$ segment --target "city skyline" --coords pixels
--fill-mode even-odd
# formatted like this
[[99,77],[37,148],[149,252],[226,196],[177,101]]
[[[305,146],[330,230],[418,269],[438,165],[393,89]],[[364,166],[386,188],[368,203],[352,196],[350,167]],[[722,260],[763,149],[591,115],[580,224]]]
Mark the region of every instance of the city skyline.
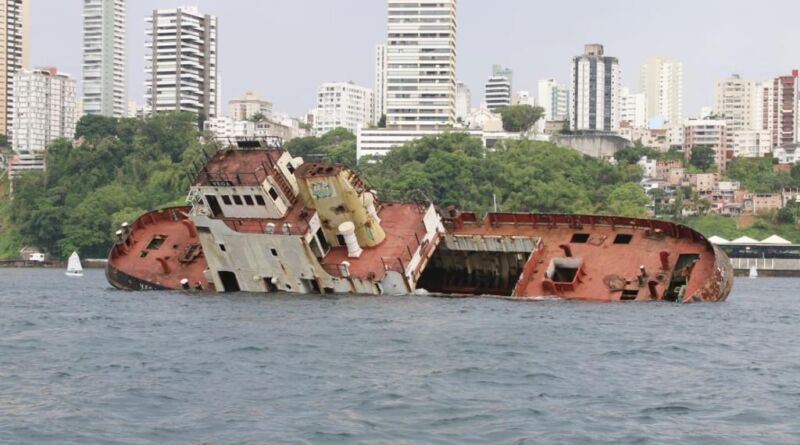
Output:
[[[691,4],[692,15],[680,13],[683,2],[649,5],[630,1],[611,9],[585,0],[543,5],[511,0],[503,2],[509,7],[497,8],[475,0],[461,0],[458,13],[458,59],[457,78],[479,92],[493,63],[499,63],[515,71],[515,90],[535,91],[539,79],[554,78],[563,83],[569,82],[569,61],[587,43],[603,43],[607,52],[619,58],[623,85],[639,92],[639,67],[648,57],[657,55],[675,58],[684,64],[684,117],[698,115],[700,107],[713,105],[714,81],[739,73],[743,78],[763,81],[800,66],[800,58],[792,47],[779,42],[799,40],[790,13],[772,16],[767,9],[738,8],[718,1]],[[386,39],[386,2],[358,0],[334,2],[311,0],[302,4],[239,0],[236,5],[210,0],[142,0],[128,5],[129,99],[144,103],[144,19],[154,9],[193,4],[220,19],[220,72],[223,84],[223,103],[247,90],[257,91],[275,103],[275,108],[299,116],[314,106],[315,90],[326,81],[351,81],[364,86],[373,86],[375,45]],[[77,78],[81,75],[81,3],[41,0],[31,3],[31,66],[55,66]],[[503,32],[484,33],[486,22],[496,23],[507,19]],[[255,30],[260,30],[265,52],[251,51]],[[569,18],[570,22],[543,19],[547,16]],[[473,96],[473,106],[477,105],[479,98]],[[282,68],[274,68],[276,59]]]

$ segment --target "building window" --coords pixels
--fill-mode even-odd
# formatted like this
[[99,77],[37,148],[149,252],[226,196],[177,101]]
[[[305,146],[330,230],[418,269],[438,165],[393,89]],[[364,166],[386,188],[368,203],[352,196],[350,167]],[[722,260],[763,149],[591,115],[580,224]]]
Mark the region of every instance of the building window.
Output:
[[295,169],[292,164],[293,163],[287,163],[287,170],[292,174],[294,173]]
[[253,206],[254,204],[254,202],[251,196],[249,195],[244,195],[244,199],[245,203],[249,206]]
[[227,195],[222,195],[221,197],[224,203],[224,204],[229,206],[233,204],[232,203],[230,197]]
[[241,197],[238,195],[233,195],[233,200],[236,205],[242,205],[243,203]]
[[261,195],[256,195],[255,198],[257,204],[261,206],[265,206],[265,201]]

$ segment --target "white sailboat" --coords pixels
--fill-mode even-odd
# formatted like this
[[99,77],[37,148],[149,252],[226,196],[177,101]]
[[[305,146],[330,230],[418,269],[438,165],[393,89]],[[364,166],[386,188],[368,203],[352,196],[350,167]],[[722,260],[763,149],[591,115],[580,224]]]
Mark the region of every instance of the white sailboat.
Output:
[[749,278],[754,279],[758,278],[758,271],[756,266],[752,266],[749,271]]
[[79,256],[77,252],[73,252],[69,258],[67,270],[64,274],[70,277],[83,277],[83,270]]

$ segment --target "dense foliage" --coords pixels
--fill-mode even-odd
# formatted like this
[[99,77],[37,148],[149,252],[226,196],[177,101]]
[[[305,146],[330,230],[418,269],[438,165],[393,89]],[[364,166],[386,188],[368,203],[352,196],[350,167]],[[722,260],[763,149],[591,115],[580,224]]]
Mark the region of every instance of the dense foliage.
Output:
[[677,150],[662,151],[651,147],[645,146],[639,140],[632,146],[618,150],[614,155],[615,160],[620,163],[632,165],[636,164],[644,157],[653,160],[684,160],[684,154]]
[[331,131],[320,137],[307,137],[294,139],[286,143],[284,148],[295,157],[302,157],[307,162],[320,162],[320,161],[344,164],[352,166],[356,164],[356,137],[346,129],[340,128]]
[[528,105],[514,105],[502,107],[498,110],[502,118],[503,126],[504,130],[510,132],[525,132],[531,129],[536,122],[544,116],[544,109],[540,107],[536,107]]
[[698,169],[702,172],[708,172],[711,168],[715,166],[715,151],[713,148],[704,146],[697,146],[692,149],[689,161],[690,165]]
[[773,158],[737,158],[730,161],[727,165],[726,175],[730,178],[741,183],[742,188],[752,192],[761,193],[779,192],[788,187],[800,187],[800,167],[794,166],[791,173],[781,172],[776,172],[773,167]]
[[195,115],[188,113],[159,114],[145,121],[130,119],[120,120],[96,116],[85,116],[78,125],[76,137],[84,138],[83,145],[75,146],[68,140],[56,140],[48,149],[46,173],[29,173],[17,179],[14,186],[14,198],[10,206],[10,217],[24,243],[38,246],[57,256],[65,256],[74,249],[88,257],[104,257],[108,252],[115,226],[148,210],[179,201],[186,195],[189,185],[189,172],[194,162],[199,164],[203,158],[203,147],[199,141]]
[[410,143],[389,153],[382,161],[362,162],[361,167],[370,183],[386,197],[396,199],[424,197],[441,205],[457,205],[461,208],[483,212],[492,209],[495,196],[500,211],[572,212],[577,213],[612,213],[634,216],[643,215],[649,199],[638,185],[641,175],[640,169],[630,165],[615,166],[609,163],[586,157],[573,150],[547,143],[525,140],[504,142],[491,151],[484,151],[480,140],[461,133],[451,133],[433,137],[427,137]]

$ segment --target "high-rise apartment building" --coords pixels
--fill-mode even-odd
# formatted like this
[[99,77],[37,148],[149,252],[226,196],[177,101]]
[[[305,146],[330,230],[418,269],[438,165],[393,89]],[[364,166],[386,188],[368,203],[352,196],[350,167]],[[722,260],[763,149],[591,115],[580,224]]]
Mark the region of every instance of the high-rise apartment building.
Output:
[[655,119],[662,120],[668,128],[681,125],[683,121],[683,70],[682,63],[672,58],[664,57],[651,57],[642,65],[640,75],[641,91],[647,98],[646,112],[648,120]]
[[625,122],[629,127],[638,128],[644,128],[647,126],[646,105],[646,97],[644,93],[631,93],[630,88],[621,88],[620,93],[620,103],[619,108],[620,118],[620,122]]
[[0,134],[8,135],[13,126],[13,111],[14,79],[16,72],[28,66],[28,12],[29,4],[28,0],[0,0]]
[[216,116],[219,106],[219,89],[217,57],[218,30],[216,17],[200,13],[196,7],[183,7],[174,9],[155,10],[146,20],[146,96],[148,112],[153,113],[175,111],[189,111],[208,117]]
[[[713,113],[717,117],[726,121],[727,144],[730,149],[734,146],[736,133],[761,130],[763,126],[763,96],[759,93],[762,89],[758,82],[743,79],[738,75],[733,75],[728,78],[715,82],[715,95]],[[740,140],[750,139],[749,135],[747,138],[739,138]]]
[[565,121],[569,119],[570,113],[570,98],[568,87],[559,84],[555,79],[543,79],[538,82],[538,95],[537,104],[544,109],[544,121]]
[[762,128],[762,110],[763,104],[758,103],[760,84],[754,81],[743,79],[738,75],[733,74],[730,78],[717,81],[715,85],[715,96],[713,112],[716,116],[726,119],[728,131],[754,130]]
[[725,120],[719,119],[688,119],[684,125],[684,133],[683,150],[687,159],[691,158],[692,150],[698,147],[710,148],[714,150],[715,156],[714,161],[720,172],[726,169],[727,157],[727,145],[726,124]]
[[377,124],[386,113],[386,101],[387,61],[387,44],[377,44],[375,52],[375,76],[373,97],[374,97],[373,115],[374,123]]
[[456,0],[442,0],[426,3],[415,0],[388,0],[386,104],[387,127],[408,130],[433,130],[446,128],[455,122],[456,70]]
[[799,85],[798,80],[799,75],[798,70],[793,70],[792,75],[779,77],[768,83],[763,88],[763,102],[764,106],[762,114],[764,128],[772,134],[772,146],[777,147],[792,144],[798,141],[798,89]]
[[471,90],[464,82],[458,81],[456,85],[456,95],[455,108],[456,120],[460,122],[465,122],[470,113],[472,104]]
[[317,99],[317,107],[315,117],[315,131],[319,136],[337,128],[345,128],[355,134],[360,127],[373,123],[372,113],[373,109],[373,89],[359,86],[349,82],[323,83],[318,90]]
[[492,70],[492,74],[487,81],[485,87],[485,102],[489,110],[494,110],[503,107],[512,105],[513,74],[512,70],[508,68],[504,68],[499,65],[493,65]]
[[128,100],[127,96],[126,39],[126,0],[84,0],[83,13],[83,113],[115,117],[124,117],[127,113]]
[[[45,168],[43,156],[50,142],[58,138],[72,138],[75,132],[77,117],[77,92],[76,81],[68,75],[58,72],[56,68],[40,68],[32,70],[19,70],[15,75],[14,83],[15,91],[14,101],[13,148],[17,159],[12,163],[18,167],[25,166],[24,170]],[[12,169],[19,174],[19,169]]]
[[266,118],[271,118],[273,109],[273,105],[270,101],[264,100],[257,92],[245,92],[242,96],[233,98],[228,103],[228,112],[230,117],[235,121],[245,121],[250,119],[259,114]]
[[584,54],[573,58],[571,73],[572,83],[572,106],[570,122],[570,128],[574,131],[587,131],[616,132],[619,128],[619,107],[620,71],[618,59],[613,57],[605,56],[603,46],[598,44],[590,44],[585,46]]

